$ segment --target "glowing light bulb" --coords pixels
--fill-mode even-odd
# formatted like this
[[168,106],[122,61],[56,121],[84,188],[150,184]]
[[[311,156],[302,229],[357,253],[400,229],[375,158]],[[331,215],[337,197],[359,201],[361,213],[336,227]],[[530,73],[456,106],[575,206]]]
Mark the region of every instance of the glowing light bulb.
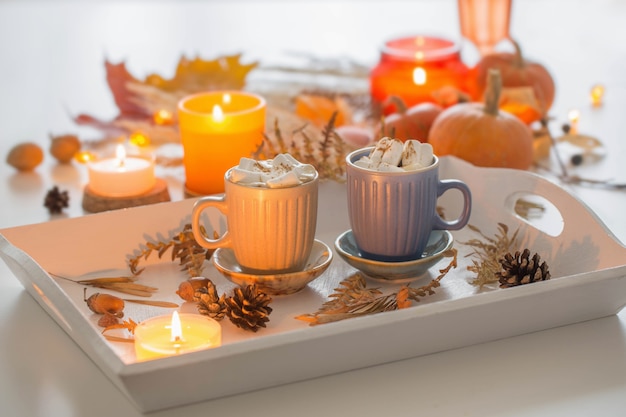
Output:
[[145,134],[142,132],[138,131],[132,133],[129,138],[129,143],[135,146],[140,147],[144,147],[150,145],[150,137]]
[[169,111],[165,109],[160,109],[153,114],[153,119],[156,125],[170,125],[174,123],[174,118],[172,112]]
[[603,85],[599,84],[596,84],[591,88],[590,95],[591,102],[593,106],[601,106],[603,103],[603,97],[605,93],[605,89]]
[[79,151],[74,155],[74,159],[78,162],[84,164],[89,162],[97,160],[96,155],[89,151]]

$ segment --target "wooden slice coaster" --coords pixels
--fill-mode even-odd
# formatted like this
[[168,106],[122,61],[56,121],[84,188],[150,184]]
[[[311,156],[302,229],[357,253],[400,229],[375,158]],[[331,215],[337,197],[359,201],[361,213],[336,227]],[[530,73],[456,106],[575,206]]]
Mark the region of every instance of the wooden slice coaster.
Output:
[[140,195],[124,197],[109,197],[100,195],[95,193],[86,185],[83,196],[82,206],[84,210],[93,213],[152,204],[170,201],[171,200],[168,189],[167,184],[163,179],[157,178],[156,183],[152,190]]

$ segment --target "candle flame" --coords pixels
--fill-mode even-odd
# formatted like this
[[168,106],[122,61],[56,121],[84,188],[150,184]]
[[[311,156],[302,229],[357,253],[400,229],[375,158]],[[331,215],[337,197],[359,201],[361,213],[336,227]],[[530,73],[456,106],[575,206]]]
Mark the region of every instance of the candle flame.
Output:
[[604,93],[605,93],[605,89],[603,85],[599,84],[595,84],[592,88],[590,92],[590,96],[592,105],[594,106],[598,106],[602,105]]
[[213,108],[212,115],[214,120],[218,122],[220,122],[224,120],[224,114],[222,108],[217,104],[213,106]]
[[118,144],[116,148],[116,159],[117,157],[119,167],[123,167],[125,163],[126,155],[126,151],[123,145],[122,144]]
[[232,99],[230,94],[229,93],[225,93],[223,96],[222,100],[224,104],[230,104]]
[[579,120],[580,116],[580,112],[576,109],[573,109],[568,112],[568,119],[569,119],[571,123],[577,123]]
[[568,112],[568,117],[570,124],[570,129],[569,133],[573,135],[574,135],[578,133],[578,124],[580,117],[580,111],[576,109],[573,109]]
[[172,315],[171,326],[171,341],[174,342],[180,342],[183,340],[182,329],[180,318],[177,311],[174,311]]
[[426,83],[427,77],[426,71],[421,67],[416,67],[413,72],[413,82],[417,85],[423,85]]

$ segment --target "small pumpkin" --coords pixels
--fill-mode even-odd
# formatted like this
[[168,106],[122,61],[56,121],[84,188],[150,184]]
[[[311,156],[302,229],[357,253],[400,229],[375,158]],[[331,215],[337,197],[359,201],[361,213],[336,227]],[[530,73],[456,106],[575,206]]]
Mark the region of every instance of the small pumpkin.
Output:
[[432,125],[437,116],[443,111],[442,107],[434,103],[426,102],[415,105],[407,109],[403,102],[399,101],[396,105],[398,111],[385,117],[377,131],[380,133],[380,137],[392,137],[404,141],[412,139],[422,142],[426,142]]
[[486,89],[487,83],[488,73],[490,69],[497,69],[501,72],[502,86],[506,88],[513,87],[531,87],[540,105],[542,113],[546,114],[554,101],[556,88],[553,78],[549,72],[542,64],[524,59],[521,49],[518,43],[514,41],[515,53],[496,53],[487,55],[483,57],[476,67],[476,77],[477,91],[480,97]]
[[504,167],[522,169],[528,169],[533,161],[533,137],[530,128],[515,116],[503,111],[499,110],[498,105],[501,88],[501,78],[499,70],[493,70],[489,72],[487,91],[485,95],[485,103],[461,103],[444,110],[435,121],[430,131],[429,140],[437,156],[454,155],[478,166],[489,167]]

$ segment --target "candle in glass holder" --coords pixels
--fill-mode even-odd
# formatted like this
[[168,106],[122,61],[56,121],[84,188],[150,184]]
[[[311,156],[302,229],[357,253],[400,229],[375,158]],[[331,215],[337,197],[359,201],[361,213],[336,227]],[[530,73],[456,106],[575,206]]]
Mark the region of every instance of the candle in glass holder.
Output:
[[134,337],[135,351],[137,360],[141,361],[171,356],[217,347],[221,345],[221,325],[216,321],[206,316],[195,314],[179,314],[175,311],[172,315],[159,316],[141,322],[135,327]]
[[224,191],[224,175],[228,169],[238,164],[241,157],[250,157],[262,146],[265,123],[266,102],[263,98],[250,93],[238,91],[218,91],[195,94],[184,98],[178,104],[179,131],[184,152],[183,161],[186,177],[185,187],[189,193],[201,195],[220,193]]
[[108,158],[88,163],[88,169],[89,181],[88,186],[90,191],[95,194],[105,197],[124,197],[137,196],[145,193],[151,190],[156,184],[156,178],[154,172],[154,163],[150,160],[144,158],[130,157],[126,156],[125,148],[121,144],[117,146],[115,158]]
[[384,104],[392,95],[401,98],[408,107],[423,102],[436,102],[433,93],[445,87],[450,87],[463,91],[468,90],[466,86],[469,70],[462,61],[460,55],[460,48],[458,44],[447,39],[425,36],[413,36],[388,41],[384,45],[379,63],[372,71],[370,75],[370,84],[372,100]]

